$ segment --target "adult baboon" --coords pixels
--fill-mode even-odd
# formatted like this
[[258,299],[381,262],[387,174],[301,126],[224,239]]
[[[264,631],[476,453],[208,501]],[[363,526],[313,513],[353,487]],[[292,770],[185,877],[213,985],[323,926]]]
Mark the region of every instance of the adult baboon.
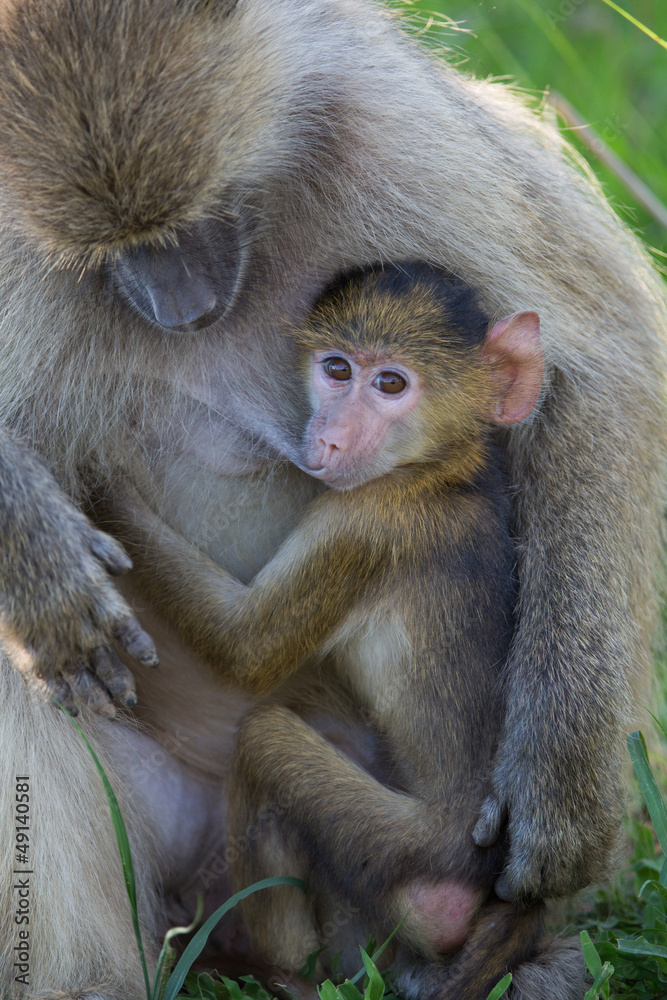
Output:
[[[98,776],[77,736],[30,681],[37,674],[66,698],[69,684],[109,715],[105,686],[132,702],[131,684],[107,650],[114,634],[147,662],[152,652],[103,574],[123,558],[82,520],[63,495],[82,501],[117,473],[129,474],[150,508],[175,530],[244,582],[267,562],[313,495],[313,483],[288,464],[307,414],[298,393],[288,393],[274,373],[290,360],[278,326],[301,318],[336,272],[372,261],[412,258],[438,263],[478,288],[491,317],[534,308],[541,317],[546,366],[544,403],[535,418],[506,434],[515,505],[520,577],[519,622],[508,665],[508,706],[492,784],[476,833],[478,843],[492,843],[507,817],[508,864],[496,890],[506,898],[563,895],[605,872],[619,819],[621,733],[629,711],[629,677],[646,676],[655,618],[655,576],[660,547],[663,464],[664,291],[640,251],[592,185],[571,166],[556,131],[503,87],[473,81],[424,55],[375,4],[354,0],[7,0],[0,5],[1,415],[6,428],[1,475],[3,633],[11,654],[2,669],[2,840],[6,853],[1,926],[3,987],[75,997],[138,997],[143,990],[112,830]],[[206,669],[144,605],[140,591],[131,600],[161,654],[158,673],[136,667],[139,711],[114,722],[82,709],[82,721],[118,788],[132,834],[146,932],[160,920],[156,891],[182,886],[221,837],[224,797],[219,795],[242,698],[216,689]],[[31,778],[30,871],[31,938],[17,940],[15,776]],[[576,997],[578,987],[565,950],[554,950],[517,972],[514,986],[537,998],[545,975],[550,997]],[[414,968],[414,990],[437,993],[437,972]],[[30,950],[29,975],[15,984],[14,945]],[[44,457],[61,487],[36,469],[30,446]]]

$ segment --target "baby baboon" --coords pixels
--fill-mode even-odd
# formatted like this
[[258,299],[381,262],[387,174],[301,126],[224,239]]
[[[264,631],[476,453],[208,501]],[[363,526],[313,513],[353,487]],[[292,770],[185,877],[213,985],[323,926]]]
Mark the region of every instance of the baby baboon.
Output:
[[[305,433],[299,465],[334,488],[316,499],[274,557],[247,587],[210,563],[195,573],[197,557],[140,508],[127,498],[114,517],[155,603],[197,653],[252,694],[269,694],[303,666],[296,688],[288,688],[282,704],[261,705],[242,721],[234,771],[231,831],[239,839],[282,803],[284,820],[267,836],[251,839],[236,868],[238,888],[279,873],[296,873],[355,904],[374,935],[384,937],[405,917],[398,936],[407,949],[433,961],[464,946],[443,976],[441,997],[482,1000],[506,970],[535,951],[542,906],[502,902],[491,892],[495,875],[502,869],[504,848],[477,848],[472,837],[504,715],[501,673],[510,646],[515,596],[509,506],[499,449],[490,436],[491,424],[517,424],[532,411],[540,392],[543,369],[537,313],[523,311],[491,325],[467,285],[425,265],[403,264],[360,271],[327,291],[295,338],[314,411]],[[304,685],[304,671],[333,682],[327,705],[343,690],[381,741],[400,791],[391,791],[345,757],[299,717],[296,691]],[[310,899],[302,904],[293,892],[275,891],[272,896],[247,900],[244,908],[252,938],[265,958],[278,967],[302,968],[310,952],[319,948]],[[287,387],[295,372],[283,366],[275,374]]]

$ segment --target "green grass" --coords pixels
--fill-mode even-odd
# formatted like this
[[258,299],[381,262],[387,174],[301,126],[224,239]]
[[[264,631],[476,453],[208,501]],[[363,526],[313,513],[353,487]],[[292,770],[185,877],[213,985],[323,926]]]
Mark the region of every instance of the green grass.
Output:
[[[425,30],[434,44],[449,47],[461,69],[482,77],[503,77],[530,91],[539,99],[545,91],[561,93],[605,142],[652,191],[661,202],[667,206],[667,116],[664,112],[667,94],[667,50],[602,0],[414,0],[392,0],[392,5]],[[570,131],[570,137],[592,166],[620,215],[651,245],[667,254],[667,231],[638,204],[625,185],[577,140],[576,131]],[[667,2],[663,0],[619,0],[616,4],[662,39],[667,39]],[[459,22],[459,31],[443,20]]]
[[665,861],[667,845],[667,807],[649,764],[645,744],[640,733],[632,733],[628,738],[629,752],[650,819],[650,825],[635,818],[628,825],[634,848],[630,866],[608,885],[596,891],[589,912],[578,915],[587,927],[582,936],[589,971],[599,979],[599,989],[592,988],[586,1000],[621,1000],[648,1000],[667,996],[667,865]]

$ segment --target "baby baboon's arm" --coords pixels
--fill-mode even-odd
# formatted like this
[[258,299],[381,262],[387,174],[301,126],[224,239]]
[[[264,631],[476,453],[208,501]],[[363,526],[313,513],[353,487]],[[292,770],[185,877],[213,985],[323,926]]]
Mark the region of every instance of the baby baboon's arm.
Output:
[[[322,501],[315,502],[313,512],[291,534],[274,557],[246,587],[157,519],[127,482],[113,484],[113,500],[108,493],[98,509],[126,545],[135,562],[135,572],[157,605],[187,642],[216,669],[231,675],[242,687],[257,694],[267,694],[311,655],[357,602],[361,592],[390,557],[386,546],[372,544],[347,521],[344,531]],[[334,511],[339,497],[332,494]]]

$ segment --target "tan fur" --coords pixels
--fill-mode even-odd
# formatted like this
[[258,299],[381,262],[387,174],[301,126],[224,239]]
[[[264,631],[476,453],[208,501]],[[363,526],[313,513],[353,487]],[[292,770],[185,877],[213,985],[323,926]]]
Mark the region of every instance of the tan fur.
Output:
[[[6,668],[2,675],[2,732],[6,747],[3,759],[4,776],[0,792],[2,824],[0,830],[5,851],[1,886],[0,963],[3,973],[3,990],[40,996],[58,987],[77,995],[105,983],[104,996],[141,995],[143,984],[123,882],[121,864],[101,781],[83,741],[73,732],[70,721],[30,693],[20,675]],[[120,800],[142,886],[141,922],[153,960],[156,904],[150,884],[161,875],[155,852],[156,832],[147,816],[142,816],[118,768],[129,764],[108,721],[99,721],[88,712],[83,720]],[[30,990],[13,985],[14,946],[19,943],[14,917],[19,897],[12,887],[20,876],[12,874],[15,859],[15,775],[30,775],[30,953]],[[63,794],[54,794],[53,773],[63,774]]]
[[[509,801],[514,885],[547,894],[567,892],[605,870],[603,845],[615,829],[622,731],[631,713],[629,686],[645,691],[656,618],[655,582],[660,549],[664,455],[664,292],[641,250],[605,204],[594,181],[581,175],[551,123],[502,85],[475,81],[431,59],[397,32],[391,17],[363,0],[240,0],[235,10],[203,0],[4,0],[0,7],[0,418],[43,455],[71,495],[80,498],[127,462],[151,508],[243,580],[269,559],[313,492],[274,463],[290,451],[301,408],[274,379],[284,349],[276,332],[284,316],[300,319],[335,272],[371,260],[424,259],[446,266],[480,289],[490,315],[535,308],[541,317],[547,367],[543,406],[531,422],[506,435],[517,500],[521,584],[520,625],[508,674],[511,684],[505,741],[496,774],[498,796]],[[169,241],[180,224],[214,211],[229,219],[250,214],[248,281],[226,321],[194,337],[167,334],[141,319],[110,293],[94,262],[135,240]],[[47,929],[33,979],[74,995],[118,995],[120,975],[126,1000],[142,995],[137,973],[121,969],[133,946],[109,833],[96,828],[94,840],[72,845],[71,820],[53,807],[39,832],[58,856],[40,893],[39,913],[56,914],[75,893],[82,928],[126,929],[109,953],[57,925]],[[79,816],[98,809],[92,773],[74,735],[54,739],[51,723],[11,687],[11,706],[3,709],[3,795],[29,747],[48,796],[54,788]],[[95,877],[82,880],[82,857],[93,851],[103,859],[104,900]],[[138,851],[146,912],[151,908],[151,863]],[[554,998],[581,995],[553,972]],[[3,964],[2,984],[11,988],[11,966]],[[557,971],[561,958],[555,951],[546,962]],[[26,552],[15,549],[16,577]],[[95,971],[90,954],[108,956]],[[206,434],[206,449],[191,447]]]

